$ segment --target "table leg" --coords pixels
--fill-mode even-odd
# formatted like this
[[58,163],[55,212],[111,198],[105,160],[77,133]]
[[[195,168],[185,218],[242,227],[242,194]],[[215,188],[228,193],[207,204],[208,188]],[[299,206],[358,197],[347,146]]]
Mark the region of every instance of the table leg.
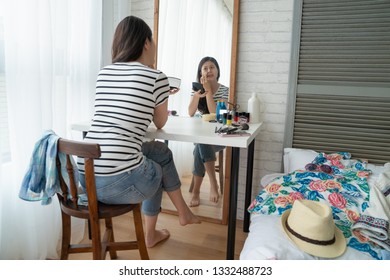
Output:
[[244,218],[243,231],[245,232],[249,232],[250,216],[249,212],[247,210],[251,202],[252,196],[252,188],[253,172],[254,150],[255,143],[255,139],[253,139],[253,140],[249,145],[247,152],[247,167],[246,180],[246,184],[244,210]]
[[238,185],[239,162],[240,158],[240,148],[236,147],[232,147],[231,164],[231,176],[229,208],[228,227],[227,248],[227,252],[226,259],[230,260],[234,260],[235,246],[236,222],[237,210]]

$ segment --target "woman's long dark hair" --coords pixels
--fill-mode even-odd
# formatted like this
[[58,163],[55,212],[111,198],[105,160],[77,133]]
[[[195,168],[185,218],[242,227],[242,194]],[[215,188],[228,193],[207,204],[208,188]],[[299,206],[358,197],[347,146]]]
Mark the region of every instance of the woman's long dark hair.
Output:
[[152,39],[152,32],[149,26],[141,19],[137,17],[133,16],[128,16],[121,21],[118,25],[115,31],[112,46],[112,62],[125,62],[134,61],[138,59],[142,54],[143,48],[145,43],[147,39],[151,41]]
[[[209,61],[213,63],[216,67],[218,71],[217,80],[218,82],[220,75],[220,70],[219,65],[216,59],[212,57],[207,56],[207,57],[202,58],[198,65],[196,81],[199,82],[202,75],[202,67],[205,62]],[[198,103],[198,109],[201,114],[208,114],[210,113],[208,109],[207,104],[206,98],[201,98]]]

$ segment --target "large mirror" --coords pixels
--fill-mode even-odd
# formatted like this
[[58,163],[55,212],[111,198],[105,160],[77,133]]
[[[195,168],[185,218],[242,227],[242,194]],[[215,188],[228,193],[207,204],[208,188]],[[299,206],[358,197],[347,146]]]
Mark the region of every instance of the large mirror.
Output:
[[[168,76],[176,77],[181,79],[180,91],[176,94],[171,96],[169,102],[169,110],[175,111],[178,116],[188,116],[187,111],[191,96],[191,84],[195,81],[198,64],[201,59],[206,56],[212,56],[217,60],[220,67],[220,83],[230,88],[229,103],[235,103],[235,81],[239,0],[155,0],[154,19],[154,36],[157,46],[156,67],[161,70]],[[205,220],[226,224],[228,214],[228,198],[230,186],[230,149],[226,149],[224,153],[224,191],[217,204],[209,201],[209,192],[208,175],[205,176],[201,189],[201,202],[200,206],[192,208],[193,212]],[[191,171],[193,162],[192,160],[193,143],[170,143],[169,145],[173,152],[178,170],[182,180],[182,192],[187,202],[192,198],[189,189],[192,177]],[[164,197],[163,202],[163,211],[175,214],[175,209],[168,198]]]

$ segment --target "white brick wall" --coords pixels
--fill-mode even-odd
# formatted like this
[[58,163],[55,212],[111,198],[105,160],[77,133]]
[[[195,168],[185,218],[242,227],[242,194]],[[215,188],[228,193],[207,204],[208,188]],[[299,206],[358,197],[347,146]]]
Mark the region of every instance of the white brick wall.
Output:
[[[260,191],[259,184],[260,178],[268,173],[281,172],[286,106],[288,87],[288,78],[291,42],[293,0],[241,0],[240,5],[237,68],[236,78],[237,82],[236,89],[237,101],[243,111],[247,109],[247,101],[250,97],[252,92],[256,92],[265,108],[262,115],[264,124],[262,132],[256,140],[254,161],[253,197]],[[154,1],[131,0],[132,14],[141,17],[153,28],[153,9]],[[246,150],[242,150],[240,160],[238,218],[242,220],[244,211],[244,196],[246,169]]]
[[[253,197],[260,191],[259,182],[261,177],[267,174],[281,171],[286,105],[287,96],[292,24],[292,12],[293,0],[242,0],[240,6],[239,35],[236,94],[238,103],[245,109],[252,92],[256,92],[264,107],[262,116],[264,123],[262,133],[256,140],[255,148],[253,180]],[[238,218],[243,218],[244,207],[243,203],[245,184],[246,151],[241,151],[241,160],[240,181],[238,212]]]

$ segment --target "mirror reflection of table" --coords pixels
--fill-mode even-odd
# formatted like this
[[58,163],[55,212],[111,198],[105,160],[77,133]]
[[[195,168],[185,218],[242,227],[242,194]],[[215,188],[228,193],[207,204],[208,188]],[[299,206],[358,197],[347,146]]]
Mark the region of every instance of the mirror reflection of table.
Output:
[[[238,182],[240,154],[240,148],[247,148],[247,171],[246,176],[245,209],[247,209],[251,201],[253,169],[254,146],[256,137],[260,132],[262,123],[249,124],[249,135],[237,136],[221,136],[215,133],[215,127],[221,127],[221,124],[206,122],[199,118],[171,116],[166,124],[162,129],[157,129],[153,124],[149,127],[146,133],[146,138],[151,139],[157,139],[169,141],[178,141],[185,142],[227,146],[232,148],[231,159],[231,169],[229,201],[228,224],[227,252],[226,259],[234,259],[235,235],[237,212]],[[89,129],[90,122],[82,122],[71,125],[72,130],[80,131],[84,133]],[[249,232],[249,214],[246,210],[244,213],[244,231]]]

